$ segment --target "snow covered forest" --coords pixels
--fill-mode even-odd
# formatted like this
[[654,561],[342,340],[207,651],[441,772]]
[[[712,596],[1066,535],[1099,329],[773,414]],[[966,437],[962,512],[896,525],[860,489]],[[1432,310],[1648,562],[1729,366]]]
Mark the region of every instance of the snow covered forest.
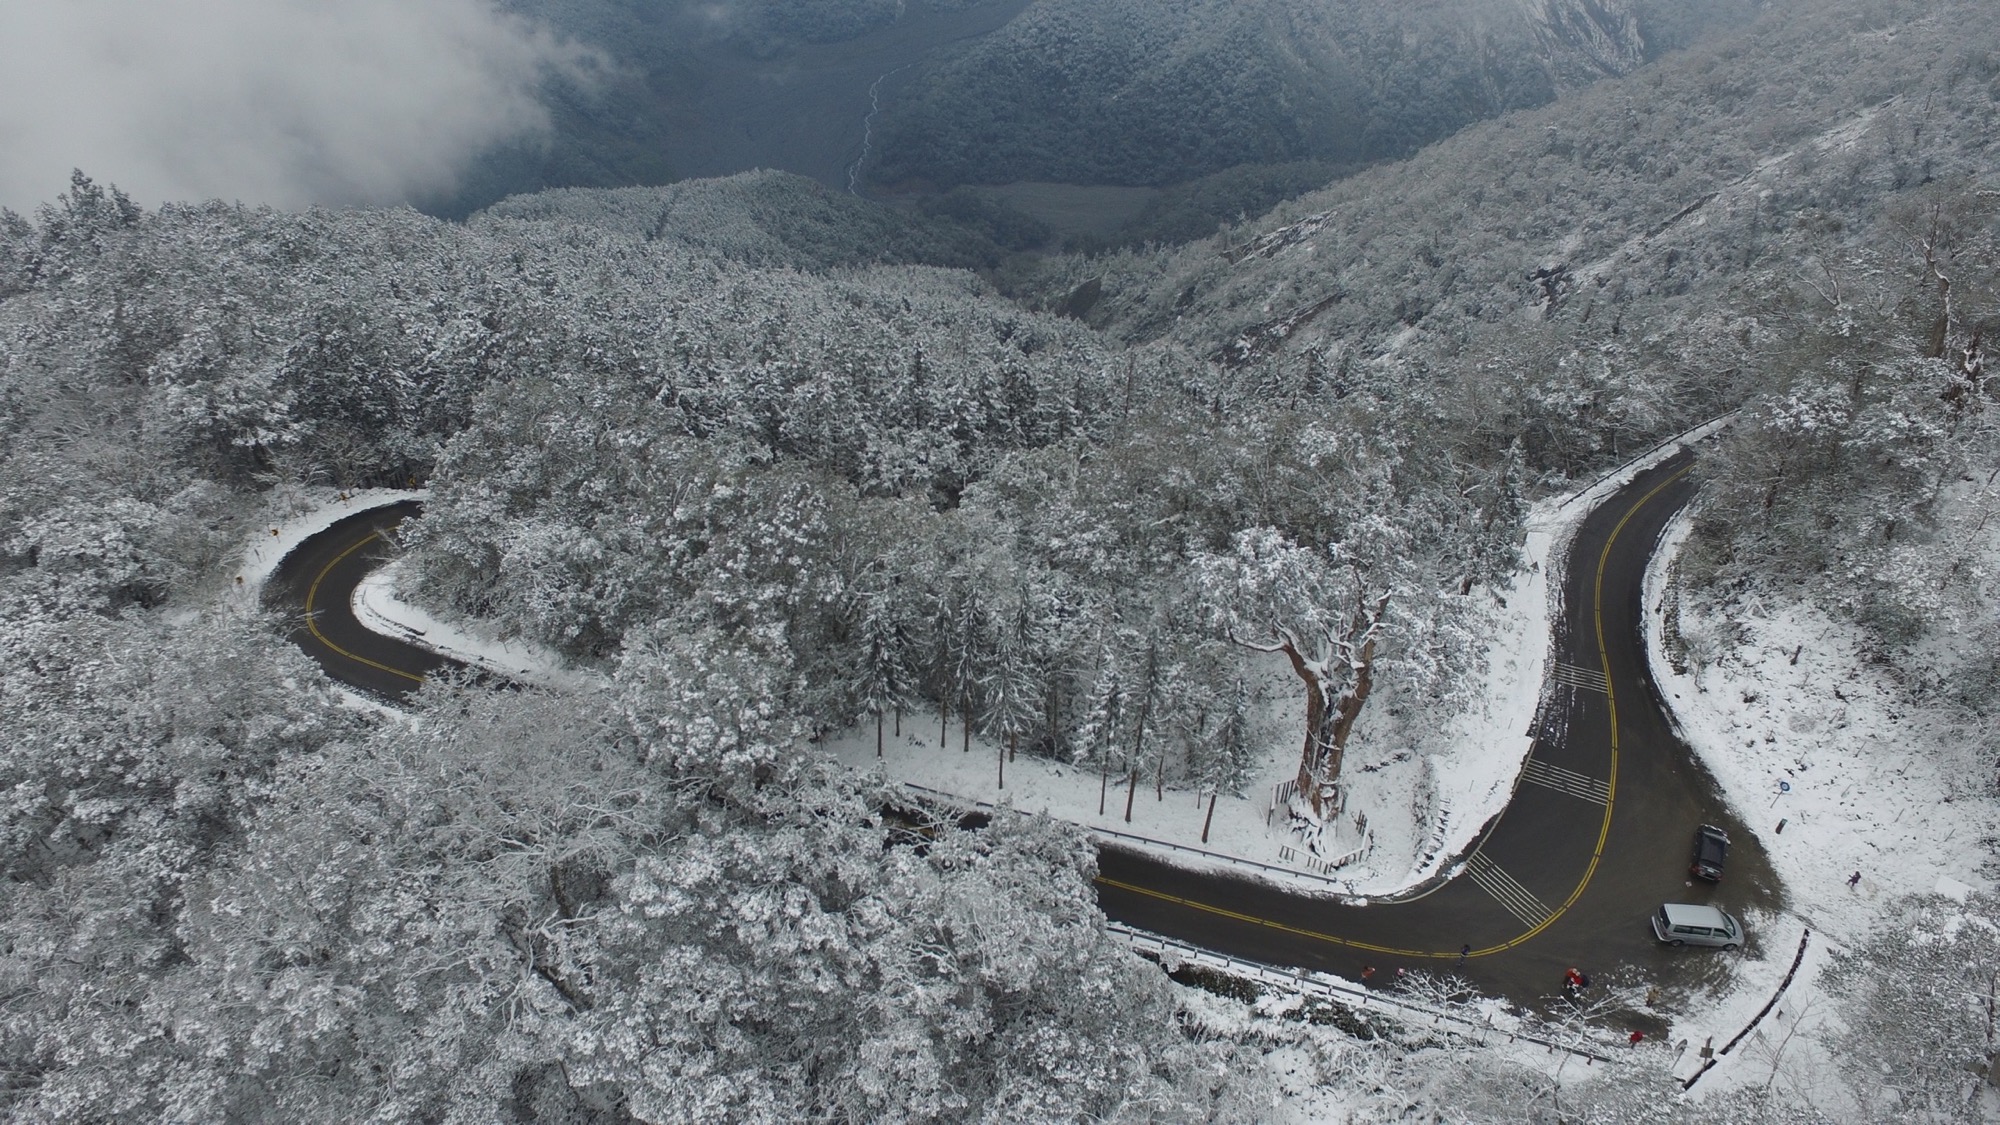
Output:
[[[1563,1063],[1176,972],[1133,955],[1096,909],[1092,843],[1068,825],[1003,813],[975,831],[820,753],[826,736],[919,722],[1026,757],[1197,792],[1238,792],[1265,741],[1297,746],[1309,709],[1292,682],[1273,731],[1253,648],[1293,638],[1368,651],[1325,700],[1351,707],[1356,764],[1422,751],[1470,703],[1495,598],[1518,571],[1528,508],[1667,436],[1733,410],[1676,566],[1677,659],[1723,669],[1752,618],[1803,605],[1837,623],[1900,692],[1891,708],[1950,731],[1953,800],[2000,806],[2000,404],[1983,359],[2000,322],[2000,11],[1974,0],[1772,0],[1763,19],[1672,51],[1635,44],[1606,75],[1523,73],[1364,152],[1275,145],[1212,162],[1381,161],[1191,243],[1010,259],[1040,237],[990,207],[880,207],[788,173],[514,197],[456,223],[404,209],[282,211],[211,201],[144,207],[83,174],[31,216],[0,210],[0,1066],[0,1112],[19,1120],[556,1121],[1661,1121],[1976,1120],[1993,1105],[1966,1070],[1993,1057],[2000,901],[1982,889],[1958,905],[1904,887],[1828,977],[1843,1090],[1733,1086],[1690,1108],[1663,1068]],[[415,601],[561,652],[594,686],[509,692],[439,676],[401,713],[341,693],[240,587],[243,547],[329,492],[426,486],[427,510],[402,530]],[[1073,42],[1078,4],[1048,0],[1033,23],[925,78],[911,123],[942,115],[1042,34]],[[812,5],[830,38],[894,5]],[[1122,73],[1099,75],[1135,97],[1179,72]],[[1079,155],[1013,134],[1054,169]],[[1929,752],[1853,742],[1853,757]]]

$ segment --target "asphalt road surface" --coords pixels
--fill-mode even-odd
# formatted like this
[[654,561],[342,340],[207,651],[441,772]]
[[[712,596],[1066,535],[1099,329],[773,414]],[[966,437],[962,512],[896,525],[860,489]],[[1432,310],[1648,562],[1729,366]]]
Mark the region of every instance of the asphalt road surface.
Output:
[[[1373,984],[1393,980],[1395,969],[1458,971],[1481,989],[1528,1005],[1560,993],[1565,967],[1578,966],[1596,982],[1689,984],[1718,978],[1732,953],[1662,947],[1647,928],[1648,915],[1664,901],[1712,903],[1740,916],[1744,907],[1775,905],[1778,883],[1754,838],[1727,813],[1715,784],[1670,728],[1647,666],[1641,629],[1643,573],[1665,523],[1695,492],[1692,454],[1683,453],[1618,492],[1586,518],[1573,543],[1553,652],[1552,689],[1536,722],[1534,746],[1512,800],[1447,880],[1399,899],[1360,906],[1310,899],[1256,882],[1187,872],[1140,853],[1107,846],[1101,851],[1100,900],[1107,916],[1141,928],[1249,959],[1332,972],[1354,979],[1373,965]],[[1735,841],[1721,886],[1692,881],[1687,870],[1696,827],[1703,822],[1724,826]],[[1473,947],[1462,969],[1457,965],[1464,945]]]
[[[1109,918],[1236,957],[1360,978],[1363,968],[1375,967],[1371,983],[1385,987],[1398,969],[1460,972],[1482,991],[1537,1006],[1560,992],[1565,967],[1576,966],[1602,984],[1695,985],[1722,980],[1736,953],[1664,947],[1654,940],[1646,920],[1662,901],[1713,903],[1732,913],[1781,905],[1779,885],[1755,838],[1728,813],[1713,781],[1671,729],[1647,667],[1641,626],[1643,573],[1666,522],[1695,492],[1694,457],[1685,451],[1619,491],[1583,521],[1571,548],[1547,691],[1529,760],[1508,806],[1445,878],[1403,896],[1359,905],[1305,895],[1249,879],[1186,871],[1143,852],[1100,846],[1099,902]],[[349,601],[360,578],[394,554],[390,533],[419,506],[413,501],[352,517],[302,544],[280,567],[268,598],[298,613],[292,637],[336,679],[390,698],[402,698],[448,661],[412,644],[370,632],[353,619]],[[1692,881],[1687,870],[1695,830],[1703,822],[1723,826],[1735,841],[1721,886]]]
[[419,501],[409,501],[364,512],[339,522],[303,542],[284,558],[265,591],[265,603],[284,612],[291,623],[290,637],[334,679],[391,700],[404,698],[421,686],[427,676],[443,668],[463,669],[463,665],[410,643],[370,631],[355,618],[351,603],[356,588],[366,575],[398,554],[392,535],[403,519],[422,510]]

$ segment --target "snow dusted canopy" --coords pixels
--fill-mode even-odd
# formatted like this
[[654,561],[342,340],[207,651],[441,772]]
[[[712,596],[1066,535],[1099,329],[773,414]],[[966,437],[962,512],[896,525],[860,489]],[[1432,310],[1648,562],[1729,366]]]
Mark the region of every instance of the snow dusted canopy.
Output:
[[[1971,853],[1953,880],[1990,872],[1985,818],[1922,814],[1924,804],[1993,806],[1995,391],[1982,358],[1994,311],[1991,159],[2000,31],[1992,4],[1840,2],[1827,19],[1780,19],[1768,37],[1477,130],[1202,246],[1054,260],[1011,299],[968,272],[906,266],[866,238],[801,235],[837,213],[780,178],[702,192],[718,229],[677,233],[646,193],[522,204],[460,227],[402,211],[284,213],[212,202],[147,209],[85,178],[31,219],[0,214],[0,731],[0,1111],[56,1119],[570,1118],[1259,1119],[1279,1081],[1366,1121],[1439,1105],[1468,1120],[1520,1121],[1559,1103],[1610,1121],[1684,1114],[1663,1057],[1569,1075],[1437,1038],[1356,1040],[1173,988],[1104,933],[1079,835],[1006,815],[982,834],[897,819],[899,795],[815,755],[806,739],[922,708],[1099,787],[1110,769],[1214,791],[1238,783],[1256,731],[1231,627],[1342,619],[1349,557],[1390,597],[1373,714],[1431,728],[1476,650],[1450,606],[1510,575],[1524,501],[1720,406],[1747,405],[1685,550],[1687,677],[1673,691],[1743,698],[1750,660],[1778,687],[1802,667],[1845,705],[1859,676],[1806,663],[1806,639],[1851,648],[1885,719],[1853,738],[1824,701],[1803,719],[1739,711],[1720,727],[1751,781],[1800,770],[1787,840],[1820,841],[1870,796],[1820,783],[1845,756],[1902,793],[1902,841]],[[432,510],[407,536],[418,595],[442,618],[469,614],[609,673],[586,693],[430,689],[414,725],[342,711],[314,667],[231,594],[244,541],[269,538],[276,492],[431,482]],[[1830,1082],[1900,1059],[1896,1090],[1864,1091],[1879,1120],[1917,1103],[1971,1117],[1970,1065],[1988,1060],[1992,899],[1879,909],[1930,954],[1855,942],[1863,961],[1926,968],[1874,989],[1865,970],[1828,978],[1858,1039],[1834,1038]],[[548,51],[478,23],[500,39],[492,122],[529,121],[518,94]],[[1793,901],[1834,926],[1916,888],[1856,879],[1852,910],[1820,911],[1844,873]],[[1303,582],[1236,583],[1244,534]],[[1046,312],[1094,279],[1103,329]],[[1719,1123],[1768,1118],[1757,1090],[1698,1110]],[[1756,628],[1758,607],[1806,601],[1805,628]],[[1949,746],[1934,783],[1883,759]],[[104,14],[8,12],[9,32]],[[1869,995],[1907,1017],[1870,1040]],[[401,181],[355,163],[353,190]],[[281,160],[268,183],[313,181]]]

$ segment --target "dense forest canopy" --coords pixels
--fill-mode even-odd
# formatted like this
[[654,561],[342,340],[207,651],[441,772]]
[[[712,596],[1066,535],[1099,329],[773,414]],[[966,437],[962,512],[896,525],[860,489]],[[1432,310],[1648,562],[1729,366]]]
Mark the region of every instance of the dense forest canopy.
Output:
[[[1858,622],[1884,653],[1925,652],[1926,691],[1990,718],[1999,638],[1983,555],[2000,456],[1984,350],[2000,316],[1993,140],[2000,111],[2000,23],[1989,5],[1951,0],[1835,0],[1650,63],[1444,139],[1185,246],[1050,257],[1000,291],[974,272],[1038,236],[974,200],[895,211],[786,174],[515,198],[458,224],[406,210],[288,212],[210,202],[144,208],[84,175],[33,216],[0,215],[0,1106],[29,1119],[905,1120],[1256,1119],[1268,1106],[1264,1048],[1112,942],[1091,899],[1092,853],[1073,830],[1003,814],[982,832],[910,821],[893,794],[816,756],[808,739],[906,709],[953,715],[1022,753],[1230,791],[1247,762],[1245,637],[1339,635],[1356,604],[1382,607],[1376,707],[1434,720],[1463,703],[1492,590],[1515,571],[1527,504],[1694,422],[1737,409],[1684,565],[1713,595],[1811,598]],[[419,599],[556,647],[600,677],[590,691],[495,692],[440,680],[400,719],[349,707],[230,585],[235,553],[310,486],[429,485],[427,512],[404,530]],[[1385,1118],[1423,1104],[1499,1121],[1539,1114],[1543,1093],[1498,1061],[1425,1040],[1310,1047],[1324,1080],[1380,1091]],[[892,17],[887,6],[770,4],[715,34],[747,51],[842,39]],[[1165,96],[1186,75],[1291,80],[1217,62],[1234,14],[1190,3],[1200,36],[1157,53],[1186,64],[1116,79]],[[1658,1119],[1664,1083],[1627,1075],[1584,1095],[1600,1120]],[[909,81],[943,109],[950,74],[984,75],[999,37]],[[1895,999],[1968,1036],[1964,1005],[1891,989]],[[1435,135],[1530,98],[1501,82]],[[1855,1026],[1855,1057],[1923,1037]],[[1079,6],[1047,3],[1017,29],[1067,29]],[[1708,1106],[1721,1121],[1783,1112],[1749,1096]]]

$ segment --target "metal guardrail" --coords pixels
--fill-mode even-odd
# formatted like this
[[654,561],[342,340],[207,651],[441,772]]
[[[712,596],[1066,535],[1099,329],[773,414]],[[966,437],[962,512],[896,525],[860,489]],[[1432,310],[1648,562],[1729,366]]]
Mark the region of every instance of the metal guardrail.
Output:
[[[1622,461],[1616,466],[1602,472],[1583,487],[1572,490],[1571,498],[1581,498],[1623,473],[1631,470],[1633,466],[1674,445],[1686,443],[1690,437],[1709,427],[1715,427],[1718,432],[1736,419],[1741,411],[1733,410],[1694,425],[1658,441],[1643,451]],[[1708,435],[1703,435],[1695,441],[1705,440]]]
[[[1505,1035],[1507,1042],[1527,1042],[1594,1061],[1621,1061],[1619,1057],[1521,1031],[1498,1027],[1489,1020],[1473,1020],[1446,1010],[1366,988],[1332,975],[1302,970],[1291,970],[1214,952],[1109,920],[1106,928],[1137,951],[1163,954],[1171,949],[1181,960],[1228,975],[1276,987],[1293,989],[1343,1003],[1358,1010],[1381,1009],[1430,1018],[1434,1024],[1451,1023],[1468,1034],[1475,1034],[1483,1046],[1494,1036]],[[1291,876],[1335,882],[1320,876],[1109,829],[1087,827],[1093,834],[1171,849]],[[955,807],[997,810],[1000,806],[906,781],[902,787]]]
[[1182,962],[1279,989],[1287,989],[1331,1000],[1361,1011],[1382,1010],[1402,1015],[1428,1018],[1434,1026],[1446,1024],[1486,1046],[1497,1036],[1505,1036],[1507,1042],[1527,1042],[1593,1061],[1625,1062],[1621,1055],[1594,1050],[1579,1044],[1564,1043],[1531,1033],[1499,1027],[1488,1019],[1478,1020],[1389,993],[1369,989],[1332,975],[1301,970],[1288,970],[1263,963],[1220,954],[1116,922],[1109,922],[1106,929],[1137,951],[1164,957],[1170,952]]
[[1749,1023],[1719,1051],[1705,1058],[1700,1069],[1682,1083],[1683,1091],[1690,1090],[1696,1083],[1717,1065],[1721,1056],[1726,1056],[1757,1028],[1784,995],[1793,982],[1807,952],[1810,939],[1810,928],[1803,931],[1793,963],[1770,999]]

